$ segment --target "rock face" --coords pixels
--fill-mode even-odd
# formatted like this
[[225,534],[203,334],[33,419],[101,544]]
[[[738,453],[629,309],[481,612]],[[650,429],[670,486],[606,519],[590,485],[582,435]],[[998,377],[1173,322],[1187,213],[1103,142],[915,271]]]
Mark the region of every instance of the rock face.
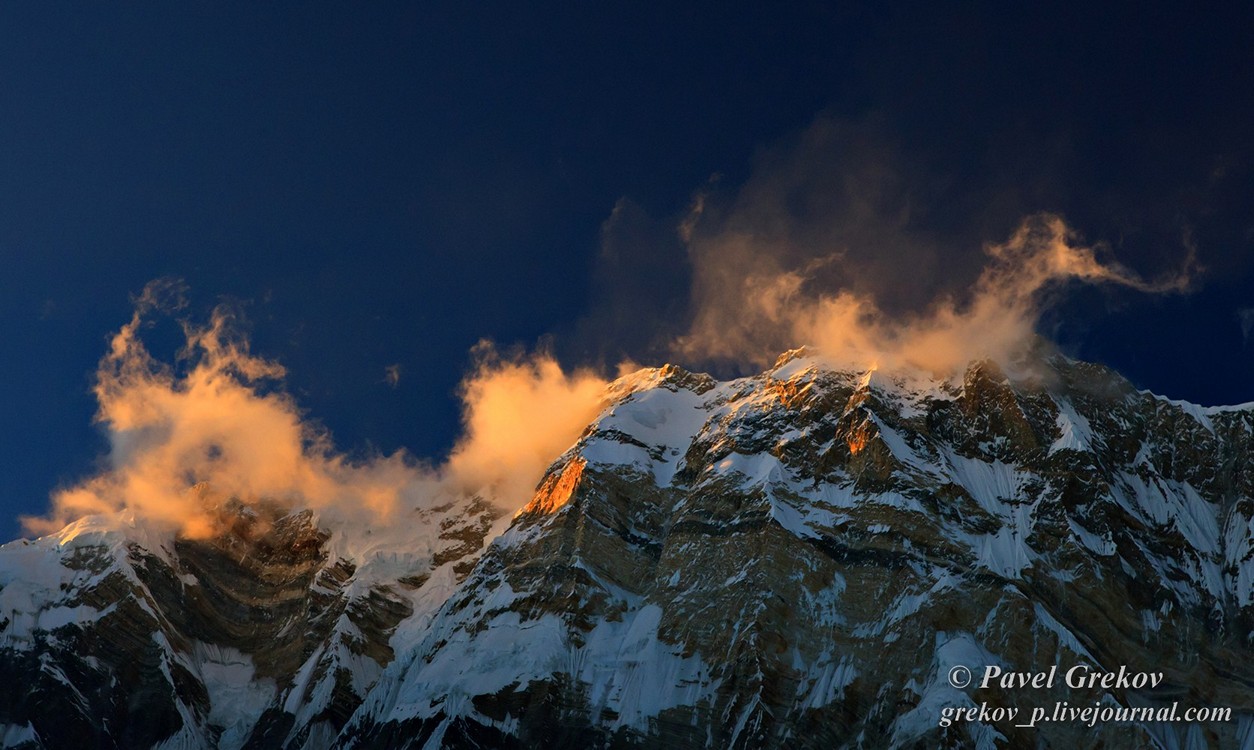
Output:
[[[722,383],[672,367],[638,372],[611,385],[605,410],[543,479],[533,499],[494,540],[494,511],[467,499],[416,517],[412,540],[382,544],[368,556],[336,554],[336,529],[322,529],[309,514],[228,505],[229,531],[212,540],[158,544],[96,518],[51,538],[0,547],[0,668],[11,683],[32,686],[0,696],[0,729],[6,744],[31,746],[418,747],[1254,747],[1254,408],[1204,409],[1138,391],[1109,369],[1042,355],[1007,371],[983,361],[955,379],[831,370],[805,351],[795,351],[760,376]],[[1027,722],[1027,713],[1065,702],[1071,707],[1231,708],[1226,722]],[[1009,672],[1048,672],[1052,666],[1162,673],[1157,686],[1017,687],[978,684],[990,664]],[[1019,719],[987,715],[941,725],[944,708],[1019,707]],[[974,685],[954,688],[948,677],[960,665],[977,673]]]
[[393,655],[390,642],[400,622],[428,616],[459,577],[456,570],[477,556],[499,511],[473,499],[413,515],[415,537],[433,541],[429,549],[361,549],[347,556],[335,554],[334,532],[318,528],[311,513],[263,503],[249,507],[231,500],[218,507],[220,534],[205,541],[156,536],[129,516],[85,518],[55,535],[32,542],[18,541],[0,548],[0,678],[20,689],[0,691],[0,738],[5,746],[49,747],[328,747]]

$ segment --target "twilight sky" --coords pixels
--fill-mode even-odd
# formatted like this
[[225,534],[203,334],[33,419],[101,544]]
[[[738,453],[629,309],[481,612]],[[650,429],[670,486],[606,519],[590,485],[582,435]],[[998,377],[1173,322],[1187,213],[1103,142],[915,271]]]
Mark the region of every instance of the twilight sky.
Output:
[[[1058,284],[1036,328],[1071,355],[1115,366],[1142,388],[1207,404],[1254,401],[1254,39],[1251,11],[1198,5],[965,3],[960,10],[924,4],[660,4],[653,9],[602,2],[544,10],[503,3],[344,4],[142,3],[5,4],[0,16],[0,538],[18,535],[17,514],[44,512],[50,493],[95,471],[105,447],[90,390],[98,362],[149,280],[180,277],[189,289],[185,315],[202,323],[224,299],[242,309],[255,353],[282,362],[295,403],[349,454],[396,451],[439,460],[460,433],[458,388],[481,338],[529,350],[548,346],[563,365],[610,368],[622,359],[749,372],[756,357],[675,345],[714,309],[700,302],[712,268],[818,269],[809,282],[874,298],[885,316],[908,316],[970,288],[985,262],[985,244],[1006,243],[1027,216],[1053,213],[1104,261],[1150,283],[1190,269],[1189,291],[1149,294],[1119,285]],[[171,362],[182,338],[169,319],[145,333],[153,354]]]

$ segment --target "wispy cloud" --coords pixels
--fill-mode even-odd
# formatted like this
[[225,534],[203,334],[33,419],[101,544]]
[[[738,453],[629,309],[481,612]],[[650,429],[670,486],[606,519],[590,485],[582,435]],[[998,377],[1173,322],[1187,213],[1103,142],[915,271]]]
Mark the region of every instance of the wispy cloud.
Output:
[[402,372],[401,364],[395,363],[385,366],[384,373],[383,382],[393,389],[397,388],[399,384]]
[[680,227],[693,265],[692,325],[674,344],[675,352],[688,359],[762,366],[790,346],[814,345],[839,364],[919,367],[939,372],[959,368],[980,357],[1006,358],[1031,338],[1040,315],[1067,281],[1118,285],[1154,294],[1186,291],[1199,271],[1191,244],[1177,272],[1149,280],[1114,260],[1105,246],[1087,244],[1060,216],[1042,212],[1025,218],[1006,240],[967,248],[947,246],[922,227],[913,214],[923,211],[922,188],[903,178],[893,152],[860,129],[822,119],[792,143],[760,157],[755,173],[730,201],[712,202],[700,195]]
[[45,534],[82,515],[130,509],[148,521],[196,538],[218,531],[214,503],[226,498],[262,499],[318,509],[322,514],[386,519],[399,510],[417,507],[449,492],[478,494],[511,510],[522,505],[552,458],[565,449],[600,408],[605,382],[588,373],[565,374],[552,358],[543,354],[506,359],[484,345],[462,388],[465,431],[446,465],[431,467],[401,452],[354,461],[335,448],[329,435],[307,421],[297,404],[283,389],[284,367],[252,353],[229,308],[219,307],[203,327],[182,318],[186,344],[176,364],[160,362],[146,348],[141,334],[154,316],[173,315],[183,308],[181,284],[164,281],[150,284],[137,300],[132,318],[115,335],[97,370],[94,392],[98,402],[97,419],[109,441],[104,470],[76,485],[55,493],[50,515],[22,519],[28,531]]
[[1243,345],[1248,345],[1251,332],[1254,331],[1254,308],[1242,308],[1237,311],[1238,319],[1240,323],[1243,339]]
[[[750,178],[731,194],[715,185],[697,193],[687,213],[657,220],[629,201],[620,201],[603,227],[593,309],[570,332],[588,342],[583,356],[602,361],[625,354],[746,370],[768,364],[784,349],[811,344],[839,365],[955,370],[982,356],[1005,359],[1033,337],[1039,318],[1070,282],[1115,285],[1153,294],[1186,292],[1199,271],[1190,242],[1176,272],[1148,279],[1115,260],[1109,247],[1085,242],[1058,214],[1030,214],[998,242],[957,245],[933,232],[936,183],[910,174],[899,155],[870,129],[822,117],[794,139],[759,154]],[[381,519],[449,493],[481,494],[507,510],[523,506],[547,465],[571,445],[602,406],[608,379],[591,370],[565,370],[551,354],[504,355],[485,342],[475,349],[475,365],[461,385],[463,431],[446,463],[431,466],[401,452],[353,460],[336,449],[328,433],[312,425],[283,387],[283,366],[252,353],[229,308],[218,308],[203,325],[185,317],[181,284],[157,281],[136,300],[134,315],[115,335],[96,375],[97,419],[110,442],[103,471],[55,495],[49,516],[24,520],[31,531],[51,530],[80,515],[129,508],[192,537],[215,533],[214,497],[266,498],[333,514],[364,514]],[[160,362],[144,346],[143,331],[160,315],[180,320],[187,343],[176,363]],[[384,368],[383,382],[397,388],[403,369],[396,363]],[[1238,312],[1246,342],[1254,329],[1254,309]]]

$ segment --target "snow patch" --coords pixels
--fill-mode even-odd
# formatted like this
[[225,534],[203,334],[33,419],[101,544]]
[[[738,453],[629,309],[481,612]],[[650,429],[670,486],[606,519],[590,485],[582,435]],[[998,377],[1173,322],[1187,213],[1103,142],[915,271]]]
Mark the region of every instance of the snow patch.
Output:
[[31,723],[24,724],[0,724],[0,745],[7,748],[30,742],[42,747],[38,734]]
[[1065,399],[1057,399],[1055,403],[1059,410],[1055,423],[1061,436],[1050,445],[1049,455],[1064,450],[1089,451],[1093,443],[1093,431],[1087,419],[1076,411],[1070,402]]
[[[652,474],[658,486],[670,486],[687,450],[710,416],[703,396],[684,389],[653,388],[634,393],[607,410],[593,425],[597,434],[581,449],[581,455],[591,463],[635,466]],[[624,435],[641,445],[617,441],[609,437],[616,434]]]
[[223,729],[218,746],[224,750],[237,750],[243,746],[260,716],[277,693],[272,680],[255,680],[255,667],[250,656],[231,648],[195,641],[192,651],[192,659],[198,663],[200,676],[210,700],[209,723]]

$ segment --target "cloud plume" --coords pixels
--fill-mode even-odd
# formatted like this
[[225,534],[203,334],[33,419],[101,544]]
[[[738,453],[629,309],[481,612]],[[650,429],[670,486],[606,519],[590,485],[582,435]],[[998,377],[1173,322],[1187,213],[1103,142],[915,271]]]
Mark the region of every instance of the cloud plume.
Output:
[[[729,194],[712,181],[683,215],[657,220],[631,201],[621,200],[604,226],[592,310],[572,331],[583,361],[611,362],[625,356],[742,373],[759,370],[791,347],[812,345],[838,367],[907,367],[948,374],[979,358],[1010,359],[1034,338],[1039,319],[1072,283],[1109,284],[1150,293],[1184,292],[1199,273],[1192,248],[1177,272],[1150,279],[1115,261],[1108,246],[1086,243],[1058,214],[1036,212],[1016,224],[999,213],[996,234],[983,227],[954,229],[944,206],[953,206],[953,182],[904,167],[906,160],[874,127],[821,118],[794,138],[758,154],[749,180]],[[228,307],[216,309],[204,326],[183,318],[180,284],[156,282],[136,300],[134,315],[116,334],[98,368],[94,389],[108,450],[99,473],[55,494],[49,516],[23,519],[28,531],[47,532],[83,515],[127,509],[192,537],[215,534],[214,499],[262,499],[387,522],[397,513],[456,494],[484,496],[507,511],[524,506],[546,467],[575,441],[604,404],[607,380],[593,370],[566,370],[548,352],[506,356],[484,342],[474,349],[474,365],[461,384],[462,434],[444,463],[423,463],[403,452],[351,459],[308,419],[283,388],[283,367],[251,352]],[[162,315],[180,320],[185,346],[172,365],[153,357],[143,341],[147,326]],[[384,382],[395,388],[402,377],[399,364],[384,370]],[[1249,316],[1242,312],[1242,334],[1249,334]],[[1006,236],[991,244],[971,237]]]
[[478,365],[462,384],[464,433],[446,464],[434,467],[417,462],[403,452],[355,460],[336,450],[329,435],[308,422],[295,402],[282,388],[283,366],[252,353],[228,308],[218,307],[204,326],[181,320],[186,343],[175,366],[155,359],[141,337],[151,318],[180,309],[181,289],[176,282],[151,283],[137,300],[132,318],[114,335],[99,365],[93,390],[99,404],[96,418],[109,442],[101,472],[53,495],[50,515],[21,519],[28,532],[48,533],[83,515],[130,509],[148,522],[197,538],[217,533],[214,499],[266,500],[313,509],[327,515],[346,515],[384,522],[399,510],[416,507],[448,493],[479,494],[509,510],[523,505],[548,463],[570,445],[599,409],[604,382],[587,373],[568,375],[548,355],[502,358],[484,344],[479,350]]
[[1007,359],[1034,337],[1036,322],[1069,281],[1116,285],[1150,293],[1184,292],[1199,271],[1191,248],[1178,271],[1150,280],[1110,258],[1109,247],[1088,244],[1058,215],[1042,212],[1024,218],[1005,241],[967,246],[935,230],[944,219],[930,214],[929,184],[905,179],[895,151],[859,128],[821,118],[795,141],[760,156],[753,175],[731,200],[711,200],[700,194],[678,229],[687,243],[693,276],[691,325],[673,344],[676,355],[689,361],[749,370],[769,364],[782,350],[811,344],[840,366],[914,367],[944,373],[981,358]]
[[477,365],[462,384],[464,434],[448,460],[446,474],[466,491],[487,491],[505,506],[520,507],[527,501],[544,468],[571,445],[604,404],[607,381],[588,369],[568,373],[548,354],[506,357],[485,341],[475,349]]
[[980,358],[1007,359],[1033,337],[1037,320],[1052,291],[1068,280],[1119,285],[1149,293],[1181,292],[1189,288],[1192,266],[1162,279],[1146,280],[1116,263],[1100,261],[1094,248],[1083,245],[1059,216],[1044,214],[1027,218],[1006,242],[986,245],[987,264],[965,296],[944,295],[921,313],[887,314],[873,296],[844,289],[829,291],[811,286],[815,269],[826,263],[841,263],[838,255],[799,269],[747,274],[729,287],[716,287],[699,300],[691,332],[678,341],[678,348],[687,355],[764,364],[787,347],[810,344],[839,364],[887,367],[912,367],[947,373]]

